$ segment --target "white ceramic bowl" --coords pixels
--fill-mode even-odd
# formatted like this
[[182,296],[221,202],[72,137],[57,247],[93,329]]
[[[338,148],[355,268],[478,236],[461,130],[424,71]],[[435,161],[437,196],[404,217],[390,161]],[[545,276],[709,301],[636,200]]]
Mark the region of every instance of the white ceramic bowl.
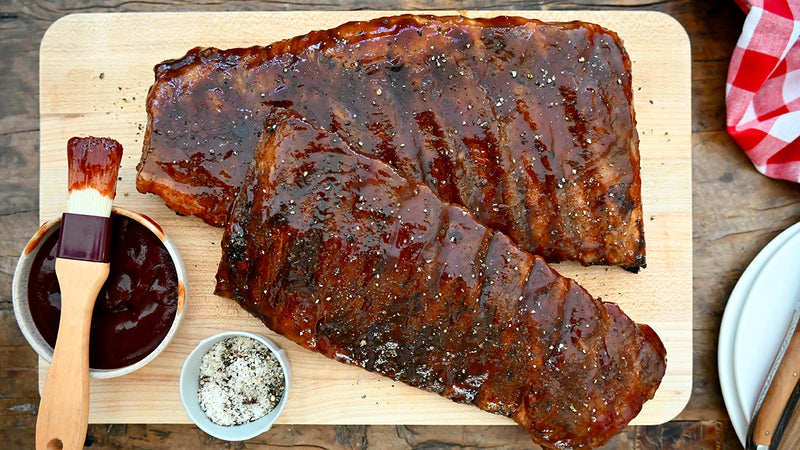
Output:
[[[61,217],[43,224],[28,242],[19,259],[12,281],[12,300],[17,322],[25,338],[38,355],[48,362],[52,360],[53,348],[44,338],[34,323],[28,303],[28,281],[32,264],[38,252],[49,236],[60,228]],[[158,346],[149,354],[137,362],[124,367],[113,369],[100,369],[90,368],[90,378],[111,378],[121,376],[132,372],[146,365],[162,352],[168,345],[177,331],[184,315],[188,289],[186,269],[180,254],[173,243],[153,220],[145,216],[123,208],[114,207],[111,213],[127,217],[143,225],[159,238],[169,253],[175,266],[179,282],[178,305],[176,315],[167,334]]]
[[[190,419],[203,431],[216,438],[227,441],[240,441],[249,439],[259,435],[269,430],[283,410],[289,395],[291,374],[289,362],[286,352],[267,337],[257,334],[239,331],[232,331],[218,334],[202,341],[198,345],[185,360],[180,377],[180,394],[183,405]],[[231,337],[247,337],[257,340],[267,347],[276,357],[283,371],[285,384],[283,396],[273,410],[259,419],[245,424],[232,426],[223,426],[212,422],[201,408],[198,397],[200,364],[203,357],[216,343]]]

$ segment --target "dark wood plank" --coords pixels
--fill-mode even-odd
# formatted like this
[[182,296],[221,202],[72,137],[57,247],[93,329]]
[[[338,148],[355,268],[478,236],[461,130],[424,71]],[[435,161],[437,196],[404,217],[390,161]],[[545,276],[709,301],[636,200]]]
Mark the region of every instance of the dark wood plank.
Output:
[[778,447],[779,450],[791,450],[800,448],[800,408],[796,408],[791,416],[790,420],[785,429],[781,437]]

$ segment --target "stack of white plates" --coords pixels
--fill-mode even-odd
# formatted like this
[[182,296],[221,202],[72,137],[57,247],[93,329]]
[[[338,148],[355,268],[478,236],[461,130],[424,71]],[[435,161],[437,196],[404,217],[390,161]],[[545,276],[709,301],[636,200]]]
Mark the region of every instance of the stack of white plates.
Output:
[[728,301],[721,324],[718,352],[719,373],[723,397],[734,428],[740,440],[744,444],[748,426],[759,393],[789,326],[795,306],[800,299],[800,222],[780,234],[757,255],[739,279]]

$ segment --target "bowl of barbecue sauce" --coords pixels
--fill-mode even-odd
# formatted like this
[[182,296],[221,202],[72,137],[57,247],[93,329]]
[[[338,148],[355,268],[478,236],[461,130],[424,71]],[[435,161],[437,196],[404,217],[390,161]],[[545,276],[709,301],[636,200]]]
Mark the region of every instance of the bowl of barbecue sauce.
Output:
[[[147,364],[163,351],[176,333],[182,319],[186,302],[187,278],[186,270],[177,248],[158,225],[147,217],[122,208],[114,207],[112,211],[113,227],[111,243],[110,274],[99,294],[93,309],[89,349],[90,376],[94,378],[111,378],[127,374]],[[12,289],[13,305],[17,321],[28,342],[41,357],[50,362],[58,331],[61,307],[60,291],[55,271],[55,263],[61,219],[57,218],[42,225],[23,250],[14,275]]]

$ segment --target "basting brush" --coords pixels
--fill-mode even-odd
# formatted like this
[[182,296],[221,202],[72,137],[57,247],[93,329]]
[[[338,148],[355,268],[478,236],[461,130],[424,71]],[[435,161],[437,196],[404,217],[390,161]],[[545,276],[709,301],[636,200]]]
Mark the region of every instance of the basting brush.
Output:
[[113,139],[88,137],[70,139],[67,146],[68,160],[68,194],[67,210],[62,217],[55,269],[61,292],[61,313],[57,338],[52,359],[41,398],[36,431],[36,446],[38,450],[83,448],[88,424],[89,400],[89,342],[91,319],[95,301],[109,274],[110,244],[112,229],[111,210],[116,191],[116,184],[123,147]]

